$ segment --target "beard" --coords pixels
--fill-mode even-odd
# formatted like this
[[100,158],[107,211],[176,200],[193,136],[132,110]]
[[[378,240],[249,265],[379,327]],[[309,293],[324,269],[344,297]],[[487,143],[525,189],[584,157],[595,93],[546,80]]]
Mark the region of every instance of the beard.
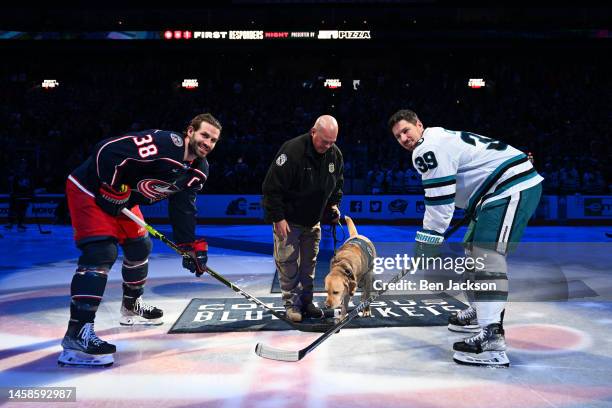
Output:
[[189,138],[188,149],[190,154],[194,155],[199,158],[205,158],[208,152],[200,150],[196,141],[195,138]]

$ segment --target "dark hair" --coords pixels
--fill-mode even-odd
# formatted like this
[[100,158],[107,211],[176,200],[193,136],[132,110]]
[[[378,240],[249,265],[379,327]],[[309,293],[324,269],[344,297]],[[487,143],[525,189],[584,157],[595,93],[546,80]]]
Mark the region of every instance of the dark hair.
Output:
[[187,126],[187,130],[191,126],[194,130],[198,130],[200,127],[202,122],[206,122],[210,124],[221,131],[222,127],[220,123],[212,114],[208,113],[203,113],[205,114],[200,114],[194,117]]
[[392,130],[393,126],[397,123],[402,120],[406,120],[406,121],[415,125],[419,119],[417,115],[414,111],[406,109],[402,109],[394,113],[390,118],[388,122],[389,129]]

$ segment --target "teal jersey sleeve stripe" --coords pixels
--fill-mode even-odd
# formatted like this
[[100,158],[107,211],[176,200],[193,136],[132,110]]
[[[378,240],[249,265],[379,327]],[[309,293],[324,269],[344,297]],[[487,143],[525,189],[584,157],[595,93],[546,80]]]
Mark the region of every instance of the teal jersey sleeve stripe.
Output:
[[424,200],[425,205],[432,206],[444,205],[454,203],[455,200],[454,197],[453,198],[449,198],[444,200],[433,200],[435,201],[428,200],[426,197]]
[[422,181],[423,186],[426,186],[431,184],[443,182],[456,180],[456,175],[452,175],[450,176],[442,177],[433,179],[423,180]]

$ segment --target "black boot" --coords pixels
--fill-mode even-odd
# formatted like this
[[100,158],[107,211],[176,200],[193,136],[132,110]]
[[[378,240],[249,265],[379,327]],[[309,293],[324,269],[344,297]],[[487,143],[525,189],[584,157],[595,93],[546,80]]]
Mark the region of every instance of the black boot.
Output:
[[302,306],[302,313],[303,313],[305,317],[314,318],[322,318],[324,317],[323,312],[320,308],[317,307],[311,302]]

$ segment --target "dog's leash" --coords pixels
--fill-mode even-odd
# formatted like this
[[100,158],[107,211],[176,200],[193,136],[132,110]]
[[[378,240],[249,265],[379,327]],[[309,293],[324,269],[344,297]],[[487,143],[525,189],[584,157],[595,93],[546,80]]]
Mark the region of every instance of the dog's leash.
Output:
[[334,256],[336,255],[337,247],[337,245],[339,241],[337,238],[337,227],[339,226],[343,233],[342,240],[343,241],[346,235],[346,233],[340,221],[340,220],[344,218],[344,216],[341,216],[336,223],[335,223],[331,225],[331,229],[333,241],[334,252]]

